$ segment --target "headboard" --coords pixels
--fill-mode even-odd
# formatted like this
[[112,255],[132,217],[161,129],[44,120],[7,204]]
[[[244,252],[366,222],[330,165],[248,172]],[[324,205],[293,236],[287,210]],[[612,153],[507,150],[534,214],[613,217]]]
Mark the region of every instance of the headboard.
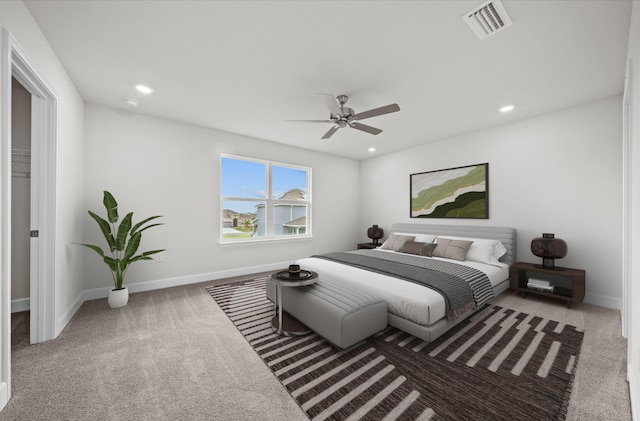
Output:
[[510,265],[517,261],[516,246],[517,234],[515,228],[503,227],[481,226],[447,225],[424,224],[410,223],[393,223],[389,234],[394,232],[417,233],[439,235],[447,235],[463,237],[469,237],[500,240],[508,251],[499,260]]

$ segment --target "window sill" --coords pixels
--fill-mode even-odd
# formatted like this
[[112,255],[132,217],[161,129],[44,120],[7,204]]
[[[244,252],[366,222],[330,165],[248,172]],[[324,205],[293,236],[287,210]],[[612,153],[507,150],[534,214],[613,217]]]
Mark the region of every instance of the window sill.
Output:
[[310,234],[309,236],[299,236],[291,237],[287,236],[281,237],[275,237],[256,239],[247,240],[231,241],[225,241],[219,240],[218,245],[223,247],[230,246],[251,245],[270,244],[282,242],[292,242],[307,241],[313,238]]

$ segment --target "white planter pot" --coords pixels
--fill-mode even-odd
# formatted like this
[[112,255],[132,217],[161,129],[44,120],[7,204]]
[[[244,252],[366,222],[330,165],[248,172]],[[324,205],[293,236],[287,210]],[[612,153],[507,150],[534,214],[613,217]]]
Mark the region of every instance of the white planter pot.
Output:
[[117,308],[125,306],[128,302],[129,296],[128,287],[125,287],[121,289],[110,289],[108,296],[108,304],[110,308]]

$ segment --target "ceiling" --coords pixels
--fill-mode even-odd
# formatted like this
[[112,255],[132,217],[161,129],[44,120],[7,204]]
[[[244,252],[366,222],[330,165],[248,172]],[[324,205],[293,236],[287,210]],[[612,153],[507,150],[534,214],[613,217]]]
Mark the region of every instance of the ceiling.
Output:
[[[374,156],[618,95],[623,91],[631,8],[631,0],[502,1],[514,25],[480,41],[461,17],[483,1],[54,1],[47,1],[24,1],[86,102],[137,112],[360,160],[373,156],[367,149],[375,146]],[[332,125],[284,122],[289,119],[328,119],[329,113],[318,93],[346,94],[350,98],[347,105],[359,112],[397,102],[402,111],[362,121],[385,131],[376,136],[349,128],[341,129],[329,140],[319,139]],[[135,92],[136,83],[153,87],[152,95]],[[498,113],[499,106],[515,103],[515,111]],[[134,108],[124,102],[126,96],[140,101]]]

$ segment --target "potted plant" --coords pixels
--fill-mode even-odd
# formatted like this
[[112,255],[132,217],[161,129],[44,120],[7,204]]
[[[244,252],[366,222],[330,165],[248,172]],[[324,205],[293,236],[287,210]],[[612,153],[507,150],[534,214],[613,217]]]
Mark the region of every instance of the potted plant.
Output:
[[128,212],[119,224],[118,205],[112,194],[108,191],[104,191],[103,203],[107,213],[107,221],[89,209],[88,214],[97,222],[109,247],[108,254],[99,246],[88,244],[80,244],[93,250],[100,255],[111,271],[115,287],[109,291],[108,302],[111,308],[121,307],[127,304],[129,295],[128,288],[122,286],[126,272],[131,263],[142,260],[151,260],[151,255],[165,251],[165,249],[149,251],[137,254],[143,231],[155,226],[162,225],[162,223],[145,224],[162,216],[153,216],[133,225],[133,212]]

